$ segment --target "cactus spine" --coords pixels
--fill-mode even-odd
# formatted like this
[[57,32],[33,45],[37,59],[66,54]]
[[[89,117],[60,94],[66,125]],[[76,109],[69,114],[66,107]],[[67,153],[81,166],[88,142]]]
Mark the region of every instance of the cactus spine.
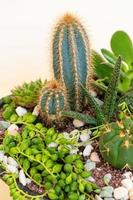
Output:
[[66,89],[68,101],[69,101],[70,109],[79,111],[83,109],[82,108],[84,104],[84,97],[81,90],[80,83],[86,88],[88,88],[89,82],[90,70],[90,50],[89,43],[86,32],[85,31],[83,27],[78,20],[74,17],[68,14],[61,19],[57,25],[54,36],[53,41],[53,62],[54,78],[57,80],[61,81]]
[[54,80],[53,81],[49,81],[43,89],[41,94],[42,94],[40,98],[39,104],[40,106],[41,116],[46,119],[47,122],[50,123],[56,120],[56,121],[61,120],[62,116],[61,115],[61,111],[63,111],[68,108],[67,102],[66,95],[65,91],[61,84]]

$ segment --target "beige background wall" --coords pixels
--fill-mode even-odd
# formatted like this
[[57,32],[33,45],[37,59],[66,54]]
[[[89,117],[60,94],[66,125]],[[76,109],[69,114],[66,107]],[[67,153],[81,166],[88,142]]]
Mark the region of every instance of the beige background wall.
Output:
[[[81,17],[81,20],[88,30],[91,40],[92,47],[99,50],[103,47],[109,47],[109,40],[113,32],[119,29],[123,29],[133,36],[133,1],[131,0],[68,0],[0,0],[0,96],[8,94],[13,86],[20,84],[24,81],[28,81],[36,79],[40,77],[43,78],[50,78],[51,58],[50,53],[50,44],[52,28],[57,17],[64,13],[69,11],[74,13]],[[0,200],[8,200],[8,194],[7,189],[0,181]]]

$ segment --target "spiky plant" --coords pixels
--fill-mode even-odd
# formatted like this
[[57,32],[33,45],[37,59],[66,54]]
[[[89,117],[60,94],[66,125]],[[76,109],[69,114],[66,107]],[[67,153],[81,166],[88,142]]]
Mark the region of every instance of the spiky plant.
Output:
[[66,14],[65,16],[61,18],[56,27],[53,40],[53,64],[54,78],[59,81],[61,81],[63,85],[66,89],[68,101],[69,101],[70,109],[78,111],[82,110],[84,103],[84,96],[82,93],[81,87],[79,83],[81,83],[84,87],[88,88],[89,83],[90,79],[91,58],[90,47],[87,35],[85,30],[82,25],[76,17],[69,14]]
[[[103,107],[99,107],[101,106],[96,102],[95,98],[91,96],[86,88],[85,89],[83,85],[81,85],[82,89],[82,91],[88,102],[88,103],[94,111],[96,116],[96,121],[97,125],[100,125],[106,122],[111,122],[113,118],[115,111],[117,99],[117,87],[120,74],[121,58],[122,57],[118,57],[117,61],[113,70],[113,73],[111,79],[110,77],[110,82],[109,84],[105,95]],[[95,120],[90,116],[87,116],[77,112],[67,111],[69,112],[62,112],[62,115],[67,117],[74,118],[81,120],[87,123],[91,124],[95,123],[91,120]]]
[[108,127],[107,126],[103,128],[102,127],[101,134],[102,134],[100,138],[99,144],[100,152],[102,156],[105,160],[106,161],[114,167],[119,169],[127,167],[128,168],[133,169],[133,158],[132,160],[133,154],[133,119],[129,118],[127,118],[122,121],[118,121],[112,124]]
[[68,109],[68,105],[67,101],[66,94],[64,87],[58,82],[55,80],[51,80],[53,81],[50,81],[46,84],[41,93],[41,96],[39,102],[41,116],[45,119],[47,123],[52,123],[54,121],[62,120],[61,112],[64,110]]
[[27,108],[31,108],[35,106],[36,104],[37,106],[38,97],[40,93],[40,91],[45,84],[46,82],[47,81],[43,82],[40,80],[42,79],[39,79],[35,81],[31,81],[30,83],[24,83],[23,85],[15,87],[11,92],[12,92],[12,96],[13,102],[17,105],[23,106]]

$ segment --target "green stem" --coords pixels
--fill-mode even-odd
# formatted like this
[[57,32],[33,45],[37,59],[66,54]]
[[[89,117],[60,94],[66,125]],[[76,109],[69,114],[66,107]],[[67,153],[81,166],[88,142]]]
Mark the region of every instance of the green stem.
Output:
[[[38,133],[44,138],[44,134],[41,134],[43,133],[36,128],[32,128],[30,129]],[[28,126],[29,124],[30,123],[19,121],[21,122],[14,122],[14,124],[19,125],[20,124]]]
[[56,177],[43,163],[29,156],[22,152],[19,153],[26,157],[34,161],[39,163],[40,164],[45,168],[48,173],[54,177]]
[[14,181],[15,187],[16,187],[19,192],[20,190],[20,194],[21,193],[25,196],[29,198],[40,198],[46,196],[47,192],[43,193],[45,194],[39,195],[38,195],[34,197],[26,193],[18,187],[17,182],[16,184],[16,180],[13,174],[11,174],[12,177]]

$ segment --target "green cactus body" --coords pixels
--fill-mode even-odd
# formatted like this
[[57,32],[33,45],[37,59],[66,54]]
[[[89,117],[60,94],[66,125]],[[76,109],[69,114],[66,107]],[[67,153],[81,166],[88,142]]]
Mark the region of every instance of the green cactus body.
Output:
[[107,129],[103,131],[105,133],[101,136],[99,144],[100,152],[102,156],[105,160],[106,161],[114,167],[119,169],[126,168],[124,167],[128,168],[133,169],[133,127],[133,121],[131,118],[127,118],[122,121],[123,122],[118,122],[114,123]]
[[65,87],[67,92],[67,95],[71,111],[72,110],[81,110],[84,104],[84,99],[81,88],[79,83],[81,83],[84,87],[88,88],[88,84],[90,73],[90,51],[88,39],[86,33],[84,29],[77,19],[74,17],[70,15],[65,15],[58,24],[54,35],[53,44],[53,62],[54,78],[57,80],[61,81]]
[[56,81],[51,81],[49,82],[48,82],[42,91],[42,95],[39,102],[40,106],[41,116],[46,119],[46,120],[49,124],[50,122],[55,121],[61,120],[61,111],[67,109],[67,103],[65,91],[63,87]]

